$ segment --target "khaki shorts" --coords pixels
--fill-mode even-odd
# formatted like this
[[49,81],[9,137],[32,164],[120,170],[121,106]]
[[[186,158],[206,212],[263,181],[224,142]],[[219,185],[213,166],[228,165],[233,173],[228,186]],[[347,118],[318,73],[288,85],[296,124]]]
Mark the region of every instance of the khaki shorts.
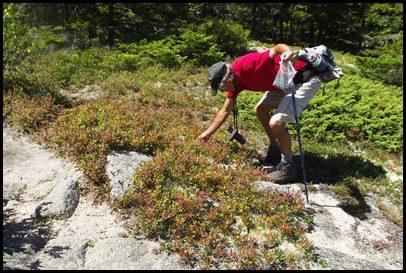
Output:
[[[272,116],[272,119],[276,119],[284,123],[289,123],[295,121],[295,113],[294,111],[291,92],[277,91],[267,91],[257,104],[270,105],[276,108]],[[302,111],[306,106],[309,102],[317,93],[320,88],[321,80],[319,76],[313,76],[309,81],[295,85],[296,90],[295,95],[295,99],[297,110],[297,114],[299,117]]]

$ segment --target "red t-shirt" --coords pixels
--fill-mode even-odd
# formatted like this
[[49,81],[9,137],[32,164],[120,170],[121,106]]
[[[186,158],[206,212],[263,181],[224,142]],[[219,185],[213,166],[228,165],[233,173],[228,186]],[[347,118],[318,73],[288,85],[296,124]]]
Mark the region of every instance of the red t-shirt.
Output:
[[[280,90],[272,85],[279,69],[280,54],[276,55],[271,61],[269,54],[269,49],[263,52],[255,52],[249,53],[241,57],[232,64],[232,68],[237,76],[238,82],[236,89],[236,93],[237,95],[244,90],[248,90],[252,91],[261,92],[272,90]],[[307,64],[304,62],[299,60],[294,66],[295,70],[297,71],[303,68]],[[234,93],[232,91],[228,91],[227,98],[232,98]]]

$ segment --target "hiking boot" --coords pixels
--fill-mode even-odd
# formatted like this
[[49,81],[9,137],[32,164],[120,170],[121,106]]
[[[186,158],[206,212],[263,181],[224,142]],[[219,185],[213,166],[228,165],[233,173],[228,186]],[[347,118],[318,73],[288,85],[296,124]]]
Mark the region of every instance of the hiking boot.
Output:
[[268,174],[276,170],[276,165],[266,164],[266,165],[264,164],[261,168],[261,170],[267,174]]
[[297,179],[298,178],[297,173],[297,169],[295,165],[290,164],[287,162],[280,162],[277,166],[275,171],[271,172],[266,175],[269,179],[270,182],[276,183],[280,183],[289,182]]
[[267,163],[271,164],[273,166],[277,166],[281,160],[281,152],[279,148],[275,149],[271,147],[273,146],[269,145],[264,161]]

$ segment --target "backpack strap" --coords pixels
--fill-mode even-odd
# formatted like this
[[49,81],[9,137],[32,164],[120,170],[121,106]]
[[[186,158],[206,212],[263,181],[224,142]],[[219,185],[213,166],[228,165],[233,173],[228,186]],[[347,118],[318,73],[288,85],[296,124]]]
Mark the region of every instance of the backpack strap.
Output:
[[[303,68],[299,70],[293,80],[294,84],[303,83],[310,79],[310,77],[314,75],[315,74],[312,66],[311,63],[307,63]],[[308,71],[312,71],[306,76],[305,77],[305,73],[303,73]]]

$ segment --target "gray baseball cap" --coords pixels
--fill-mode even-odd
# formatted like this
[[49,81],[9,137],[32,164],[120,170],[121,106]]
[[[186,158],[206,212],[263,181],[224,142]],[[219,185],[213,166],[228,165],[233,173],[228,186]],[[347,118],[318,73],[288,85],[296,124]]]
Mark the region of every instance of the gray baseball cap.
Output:
[[221,81],[227,72],[227,66],[226,62],[217,62],[210,67],[208,73],[208,79],[210,83],[210,85],[212,89],[212,96],[216,96],[217,94],[218,88]]

